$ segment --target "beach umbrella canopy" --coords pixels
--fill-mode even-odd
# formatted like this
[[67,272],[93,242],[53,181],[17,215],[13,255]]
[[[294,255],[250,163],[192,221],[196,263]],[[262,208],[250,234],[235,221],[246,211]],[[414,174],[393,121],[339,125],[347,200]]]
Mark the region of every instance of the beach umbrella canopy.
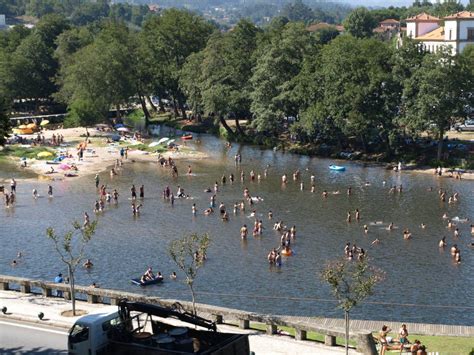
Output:
[[157,143],[160,144],[161,144],[167,141],[168,140],[170,139],[166,137],[161,138]]
[[125,127],[121,127],[117,128],[117,131],[124,132],[129,132],[130,130],[129,128]]
[[41,158],[44,157],[48,157],[53,155],[54,154],[48,151],[44,151],[39,153],[38,152],[37,157]]
[[61,164],[60,164],[59,168],[63,170],[68,170],[72,168],[67,164],[63,164],[65,163]]
[[27,125],[21,124],[23,125],[18,126],[19,129],[24,129],[28,128]]
[[35,123],[31,123],[27,125],[27,128],[35,129],[36,128],[36,124]]
[[154,147],[159,145],[161,143],[159,142],[153,142],[148,145],[150,147]]
[[43,120],[42,122],[41,120],[40,126],[47,126],[45,125],[49,124],[49,120]]

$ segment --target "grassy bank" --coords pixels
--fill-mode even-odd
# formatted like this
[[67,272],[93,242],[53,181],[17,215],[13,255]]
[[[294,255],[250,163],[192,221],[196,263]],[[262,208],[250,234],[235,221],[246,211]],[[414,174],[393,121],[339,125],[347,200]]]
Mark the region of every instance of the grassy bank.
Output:
[[[441,355],[460,355],[464,354],[467,355],[474,350],[474,337],[437,336],[433,336],[410,334],[409,339],[412,343],[416,339],[420,340],[422,344],[426,346],[428,352],[437,352]],[[307,340],[324,343],[324,335],[313,332],[307,332]],[[286,327],[282,326],[277,328],[284,334],[293,337],[295,336],[295,332],[293,328]],[[259,323],[251,323],[250,328],[255,330],[262,331],[266,331],[266,325]],[[336,337],[336,344],[339,346],[344,346],[345,342],[344,338]],[[399,349],[387,352],[395,354],[400,352]],[[354,347],[356,346],[355,342],[350,341],[350,346]],[[397,338],[397,334],[388,334],[394,338]],[[372,335],[377,336],[375,332]]]
[[[49,160],[55,157],[55,153],[52,149],[44,147],[32,147],[30,148],[22,147],[19,145],[9,145],[4,147],[4,149],[0,151],[0,158],[5,158],[9,157],[18,158],[36,159],[41,160]],[[47,157],[40,157],[36,156],[41,152],[45,151],[51,152],[54,155]]]

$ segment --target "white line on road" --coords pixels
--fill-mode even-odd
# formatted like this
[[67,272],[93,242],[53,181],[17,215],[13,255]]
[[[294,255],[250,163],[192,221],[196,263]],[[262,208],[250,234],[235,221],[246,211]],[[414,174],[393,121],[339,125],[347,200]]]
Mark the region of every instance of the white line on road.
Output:
[[67,335],[69,333],[65,332],[59,331],[45,328],[32,326],[20,324],[18,323],[0,321],[0,325],[5,325],[18,327],[28,329],[32,329],[46,332],[63,335]]

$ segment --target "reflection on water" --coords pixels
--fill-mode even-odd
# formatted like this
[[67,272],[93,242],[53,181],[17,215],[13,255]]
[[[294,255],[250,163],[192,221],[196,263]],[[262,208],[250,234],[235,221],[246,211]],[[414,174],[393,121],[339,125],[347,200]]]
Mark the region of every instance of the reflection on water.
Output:
[[[99,228],[88,250],[95,267],[87,271],[81,269],[77,275],[79,285],[97,282],[100,286],[172,298],[188,299],[188,292],[181,282],[168,280],[161,285],[142,289],[132,285],[129,280],[140,275],[149,265],[167,275],[176,270],[167,253],[168,242],[188,232],[209,232],[213,238],[207,261],[196,282],[201,302],[275,314],[330,316],[341,317],[341,312],[335,308],[330,291],[317,276],[326,260],[342,255],[345,242],[350,241],[367,250],[374,263],[386,271],[388,277],[369,301],[381,303],[419,304],[415,307],[377,304],[365,304],[355,310],[353,316],[357,318],[461,324],[473,324],[472,298],[474,259],[469,245],[470,239],[469,223],[459,224],[462,237],[457,242],[441,217],[446,211],[449,216],[474,217],[474,182],[439,179],[429,175],[399,174],[378,168],[345,163],[348,169],[343,174],[328,171],[329,160],[280,153],[248,146],[235,146],[228,150],[220,140],[205,136],[197,147],[211,154],[211,158],[204,161],[178,161],[180,177],[172,180],[170,173],[153,163],[127,163],[118,176],[111,179],[107,173],[100,174],[110,189],[116,188],[120,191],[119,206],[110,206],[99,216]],[[18,204],[12,209],[0,208],[0,273],[34,278],[53,279],[57,272],[64,271],[44,234],[48,225],[64,231],[73,217],[82,221],[83,211],[91,213],[95,199],[94,177],[54,181],[54,199],[43,197],[33,201],[31,190],[37,188],[41,196],[46,196],[47,182],[30,180],[18,184]],[[209,206],[210,194],[202,191],[230,173],[236,175],[236,182],[220,187],[216,202],[223,202],[231,213],[234,202],[241,201],[243,188],[247,185],[252,195],[262,196],[264,200],[247,209],[245,213],[230,214],[230,221],[224,224],[217,215],[204,216],[202,211]],[[265,258],[268,251],[279,244],[280,235],[272,230],[273,223],[266,218],[269,210],[287,225],[296,225],[298,232],[294,246],[295,256],[284,259],[282,268],[270,268]],[[248,217],[252,209],[256,209],[258,218],[263,220],[265,229],[261,237],[241,241],[239,230],[243,224],[253,226],[253,219]],[[269,163],[269,176],[260,182],[240,181],[240,169],[234,165],[234,156],[238,150],[243,156],[242,167],[247,174],[252,169],[261,173]],[[132,217],[129,196],[131,183],[145,186],[145,197],[140,217]],[[161,199],[162,190],[168,185],[174,188],[180,184],[193,200],[176,200],[173,207]],[[454,265],[448,251],[440,251],[437,245],[442,236],[447,236],[448,245],[458,242],[463,260],[461,265]],[[460,192],[460,201],[453,205],[439,202],[437,188]],[[361,222],[345,223],[346,213],[357,208],[361,211]],[[300,191],[299,183],[292,182],[291,173],[297,169],[301,170],[306,190]],[[397,184],[405,187],[402,194],[388,195],[389,186]],[[21,249],[24,256],[16,268],[9,267],[9,263]],[[12,172],[1,165],[0,181],[9,179]],[[311,173],[316,176],[316,193],[309,193]],[[402,240],[403,228],[410,228],[413,240]],[[288,173],[289,183],[284,187],[280,186],[282,173]],[[450,309],[429,308],[425,305],[450,305]],[[391,221],[399,228],[392,231],[384,229]],[[190,163],[196,176],[184,175]],[[193,218],[191,207],[195,202],[199,213]],[[349,197],[345,193],[348,186],[352,186],[353,195]],[[327,200],[320,197],[323,190],[330,192]],[[373,246],[371,242],[378,237],[382,244]],[[363,224],[369,224],[369,234],[363,232]],[[427,225],[426,230],[419,227],[422,222]],[[432,185],[433,192],[426,191]]]

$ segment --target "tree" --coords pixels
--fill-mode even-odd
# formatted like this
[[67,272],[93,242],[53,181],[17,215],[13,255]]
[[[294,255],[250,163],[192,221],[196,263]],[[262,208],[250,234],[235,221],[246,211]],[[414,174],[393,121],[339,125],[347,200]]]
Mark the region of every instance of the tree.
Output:
[[76,315],[75,300],[75,273],[76,269],[81,263],[84,258],[85,248],[95,233],[97,222],[96,220],[85,226],[83,226],[76,221],[72,221],[72,225],[73,229],[65,233],[62,237],[58,236],[52,227],[47,228],[46,233],[47,237],[53,242],[55,251],[58,253],[62,262],[67,265],[68,271],[69,283],[71,296],[73,317]]
[[59,80],[62,84],[61,90],[58,96],[68,104],[72,116],[88,118],[86,123],[79,119],[78,123],[89,124],[105,120],[109,111],[112,106],[117,108],[137,92],[135,83],[134,58],[128,30],[124,23],[112,22],[107,22],[92,43],[76,51],[61,70],[61,76]]
[[405,114],[401,119],[401,123],[405,125],[405,128],[415,133],[429,130],[434,133],[438,141],[437,161],[443,160],[443,146],[444,134],[450,127],[456,118],[467,116],[467,109],[474,105],[474,98],[472,94],[472,68],[463,64],[459,56],[452,56],[450,48],[442,48],[435,54],[426,54],[423,59],[421,67],[406,82],[403,93],[404,110]]
[[311,47],[311,36],[302,23],[288,23],[280,34],[274,34],[269,45],[261,47],[258,52],[259,56],[256,63],[251,80],[253,88],[251,95],[252,102],[251,110],[254,115],[253,125],[257,131],[263,133],[278,134],[282,129],[282,120],[286,117],[291,116],[296,117],[299,108],[294,105],[292,90],[292,79],[300,72],[304,58]]
[[373,16],[366,8],[362,7],[358,7],[349,14],[349,16],[345,20],[343,24],[346,31],[355,37],[359,38],[370,37],[373,35],[373,29],[377,26],[377,22]]
[[190,54],[197,52],[204,48],[209,37],[214,29],[212,25],[204,20],[203,18],[185,10],[171,9],[166,9],[161,16],[152,16],[144,24],[143,34],[146,40],[146,44],[150,49],[149,54],[151,57],[150,61],[155,69],[154,73],[154,80],[160,83],[166,83],[166,87],[175,104],[175,113],[178,114],[178,107],[182,112],[183,119],[186,117],[184,105],[185,97],[179,85],[180,72],[186,60]]
[[[303,125],[308,133],[314,133],[315,127],[322,133],[331,133],[328,137],[335,137],[342,149],[343,138],[354,137],[360,144],[364,150],[368,150],[369,142],[381,141],[389,155],[390,151],[389,133],[393,127],[393,121],[398,108],[398,101],[393,95],[393,83],[390,64],[391,54],[390,48],[385,44],[373,39],[360,39],[349,36],[339,36],[322,48],[320,56],[308,57],[305,69],[299,79],[298,85],[303,87],[299,95],[305,103],[300,111]],[[312,61],[318,61],[321,63],[312,63]],[[306,97],[310,98],[309,103]]]
[[203,104],[207,112],[213,112],[230,135],[235,134],[226,123],[225,118],[234,117],[238,134],[243,134],[238,118],[249,118],[251,101],[250,96],[252,87],[250,81],[255,61],[254,53],[257,48],[257,36],[260,32],[253,24],[246,20],[241,20],[231,31],[225,34],[218,32],[214,33],[209,40],[206,48],[202,51],[203,57],[201,69],[202,75],[201,91]]
[[0,98],[0,144],[2,147],[5,143],[5,137],[7,137],[10,129],[10,120],[7,115],[7,104],[5,99],[1,97]]
[[171,242],[169,248],[169,253],[173,261],[186,276],[185,282],[188,286],[190,290],[192,299],[193,314],[197,315],[195,300],[195,296],[194,283],[198,273],[199,269],[203,266],[210,243],[211,240],[208,234],[199,235],[195,233]]
[[303,22],[307,24],[311,23],[315,18],[314,14],[312,9],[302,2],[302,0],[296,0],[292,3],[288,3],[282,10],[282,16],[286,17],[289,20],[293,22]]
[[373,294],[374,286],[383,280],[384,274],[380,269],[370,266],[366,259],[358,261],[350,261],[344,258],[328,262],[328,263],[322,271],[320,276],[324,281],[328,283],[331,288],[332,293],[339,303],[338,307],[343,309],[345,314],[345,340],[346,354],[348,354],[349,328],[349,314],[351,310],[367,297]]

